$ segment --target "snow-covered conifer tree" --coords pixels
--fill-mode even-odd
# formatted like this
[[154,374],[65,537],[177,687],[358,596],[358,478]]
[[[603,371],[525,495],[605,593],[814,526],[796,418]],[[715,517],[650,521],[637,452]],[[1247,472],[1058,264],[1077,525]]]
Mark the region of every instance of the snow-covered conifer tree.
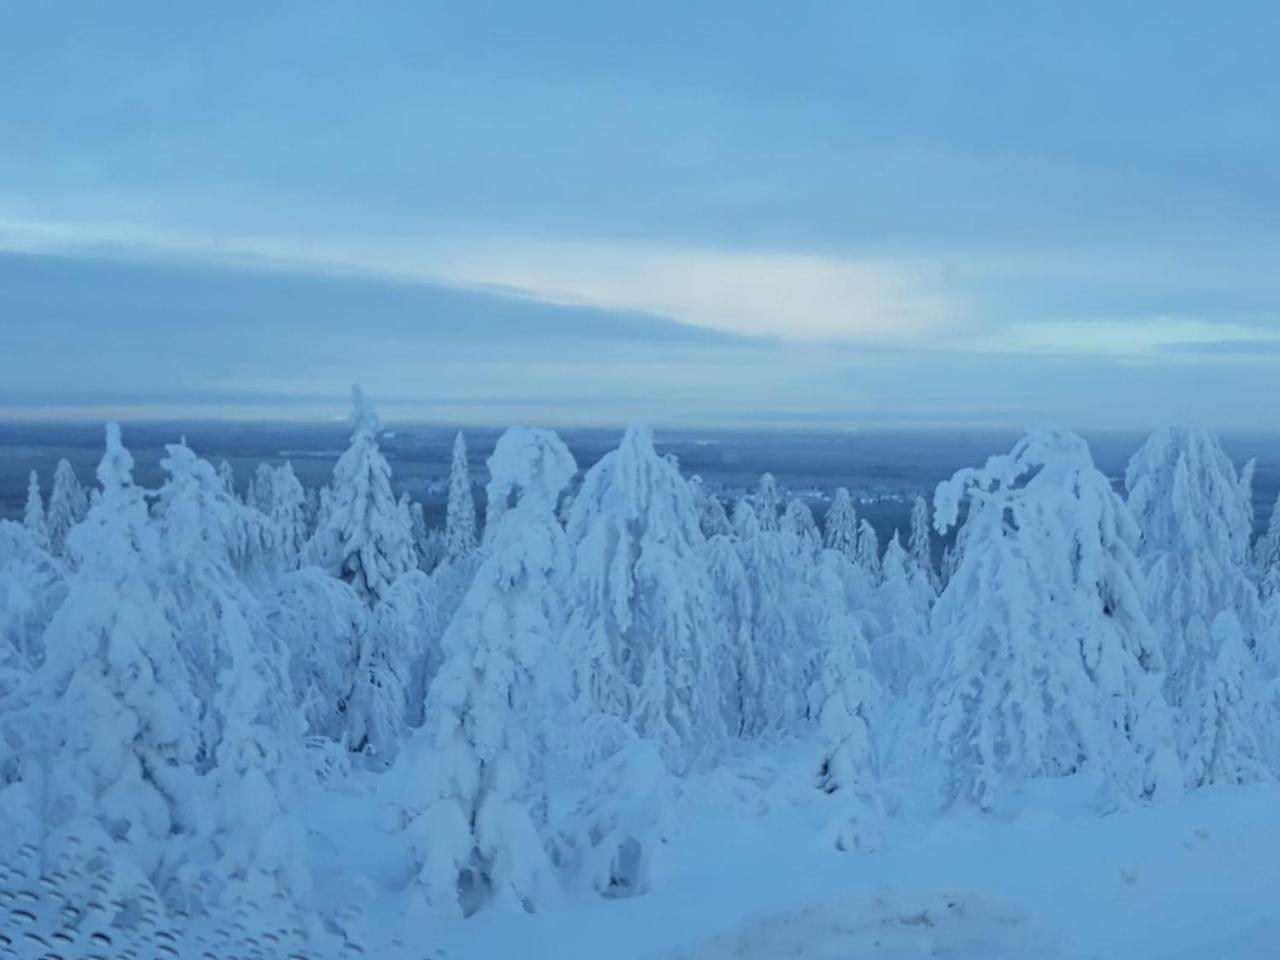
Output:
[[1193,668],[1197,675],[1189,686],[1190,699],[1185,703],[1186,723],[1196,734],[1187,738],[1187,755],[1184,762],[1187,783],[1193,787],[1212,783],[1237,784],[1271,780],[1274,775],[1269,763],[1267,744],[1274,739],[1277,717],[1275,701],[1266,696],[1253,655],[1246,645],[1239,621],[1233,612],[1225,611],[1216,617],[1211,627],[1212,657],[1197,659]]
[[881,571],[881,560],[878,536],[873,526],[864,518],[860,522],[858,527],[856,545],[856,562],[874,578],[878,578]]
[[939,576],[934,564],[932,551],[931,528],[928,503],[924,497],[918,495],[913,502],[909,542],[909,551],[916,564],[926,575],[936,591],[939,586]]
[[851,560],[855,560],[858,555],[858,518],[853,501],[847,488],[839,487],[836,491],[826,515],[824,527],[824,546],[828,549],[835,550]]
[[1220,645],[1213,639],[1211,627],[1219,613],[1230,612],[1238,619],[1247,646],[1252,648],[1258,615],[1257,589],[1249,572],[1249,549],[1252,527],[1250,498],[1228,457],[1211,434],[1198,429],[1167,429],[1155,433],[1133,457],[1126,472],[1128,504],[1143,534],[1139,557],[1147,579],[1147,611],[1163,644],[1165,668],[1164,691],[1175,716],[1180,752],[1185,759],[1200,749],[1200,720],[1186,707],[1209,696],[1208,691],[1194,689],[1197,683],[1215,683],[1212,668]]
[[779,528],[779,514],[782,502],[776,479],[771,473],[766,472],[760,478],[756,492],[753,499],[753,506],[762,531],[769,533],[777,532]]
[[220,461],[217,469],[219,477],[227,492],[233,496],[237,495],[234,471],[228,460],[224,459]]
[[161,466],[170,476],[157,495],[154,511],[165,589],[172,602],[166,609],[194,693],[201,705],[196,769],[204,780],[188,807],[179,811],[200,846],[175,877],[188,909],[303,892],[310,881],[305,856],[305,834],[295,813],[302,731],[290,685],[288,653],[278,636],[268,629],[264,609],[236,573],[232,560],[243,538],[250,508],[228,491],[212,465],[198,458],[185,444],[168,445]]
[[350,585],[314,567],[304,567],[279,577],[267,602],[268,625],[288,649],[291,686],[310,734],[337,742],[349,743],[349,706],[364,637],[369,627],[370,613]]
[[699,518],[700,528],[707,539],[720,535],[732,534],[732,525],[724,505],[720,498],[712,492],[701,478],[694,476],[690,481]]
[[335,465],[333,484],[325,505],[325,516],[309,547],[314,562],[352,585],[360,598],[373,605],[401,575],[418,566],[411,538],[411,520],[392,492],[390,468],[379,449],[377,438],[382,426],[359,387],[353,388],[352,443]]
[[45,509],[40,488],[38,473],[33,469],[29,475],[27,494],[23,517],[23,525],[40,544],[47,544],[49,540]]
[[279,556],[283,569],[291,569],[297,566],[309,534],[308,530],[306,494],[290,463],[286,462],[277,468],[264,463],[258,466],[248,488],[247,502],[261,513],[270,522],[274,546]]
[[982,469],[965,469],[937,487],[934,523],[941,534],[955,524],[962,501],[970,505],[957,569],[934,609],[933,624],[941,665],[932,690],[929,724],[936,749],[946,765],[946,795],[991,808],[1017,783],[1028,778],[1093,773],[1112,797],[1139,798],[1180,789],[1180,774],[1167,707],[1159,689],[1162,655],[1141,603],[1142,575],[1133,553],[1140,535],[1130,513],[1094,464],[1084,441],[1066,431],[1030,432],[1008,455],[992,457]]
[[797,497],[788,501],[781,523],[781,532],[790,538],[795,545],[804,552],[815,552],[822,547],[822,538],[809,506],[801,499]]
[[583,682],[601,712],[627,720],[640,735],[658,742],[668,767],[681,771],[715,753],[725,738],[716,664],[723,637],[701,552],[704,541],[690,488],[674,466],[655,452],[648,428],[630,427],[617,450],[605,455],[585,476],[566,529],[574,551],[574,630]]
[[463,434],[458,432],[453,446],[446,519],[445,550],[447,558],[455,560],[465,556],[474,550],[477,544],[476,511],[469,469],[466,444]]
[[65,591],[63,567],[22,524],[0,519],[0,698],[14,690],[43,660],[43,633],[54,612],[61,604]]
[[149,517],[144,491],[132,483],[132,458],[122,444],[119,426],[108,424],[106,452],[98,469],[102,497],[68,539],[73,568],[64,602],[52,617],[45,635],[45,659],[30,686],[31,707],[6,717],[4,739],[18,760],[17,779],[29,788],[29,816],[43,838],[52,838],[68,831],[105,845],[163,887],[195,826],[184,821],[183,803],[193,793],[192,779],[201,757],[201,705],[192,686],[191,666],[183,661],[162,588],[160,545]]
[[882,561],[882,577],[877,589],[876,602],[878,621],[882,628],[870,644],[872,660],[876,667],[876,673],[884,685],[899,696],[906,694],[911,687],[924,681],[929,658],[928,639],[930,610],[934,595],[927,574],[903,548],[896,530]]
[[566,446],[550,431],[513,427],[500,438],[490,459],[489,501],[505,505],[499,527],[490,531],[484,561],[444,636],[444,661],[428,692],[425,723],[400,761],[411,820],[408,834],[420,864],[418,881],[429,904],[437,908],[470,912],[492,900],[532,911],[557,890],[547,831],[546,790],[573,752],[572,682],[560,639],[566,622],[565,579],[570,560],[564,533],[554,515],[557,498],[577,468]]
[[88,496],[67,459],[60,459],[55,470],[53,485],[48,502],[47,517],[48,534],[51,547],[54,553],[60,555],[64,552],[67,536],[72,527],[83,519],[88,509]]
[[1266,585],[1268,574],[1272,571],[1280,570],[1280,496],[1278,496],[1270,517],[1267,529],[1258,539],[1254,546],[1253,557],[1255,572],[1260,584]]
[[818,771],[818,786],[835,800],[839,808],[829,828],[832,840],[838,849],[870,851],[878,848],[883,842],[882,817],[875,795],[876,762],[871,730],[875,685],[867,666],[865,641],[855,623],[846,620],[840,631],[826,637],[819,672],[809,691],[824,750]]

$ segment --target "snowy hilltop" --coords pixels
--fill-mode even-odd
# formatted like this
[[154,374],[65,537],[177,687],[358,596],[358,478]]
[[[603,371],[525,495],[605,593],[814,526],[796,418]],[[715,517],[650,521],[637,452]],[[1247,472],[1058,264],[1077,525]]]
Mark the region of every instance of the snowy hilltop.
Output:
[[1251,525],[1251,463],[1238,469],[1206,431],[1163,429],[1131,458],[1122,493],[1096,468],[1086,441],[1064,430],[1040,430],[914,502],[910,527],[883,540],[841,487],[822,517],[766,473],[755,490],[729,503],[691,477],[638,425],[584,474],[554,431],[513,426],[480,469],[457,435],[441,529],[394,483],[373,405],[356,389],[349,445],[323,489],[305,489],[288,464],[260,466],[244,488],[180,440],[166,447],[158,489],[140,487],[123,430],[109,423],[95,482],[88,488],[64,460],[47,487],[32,473],[22,521],[0,524],[0,956],[512,957],[1041,956],[1258,956],[1280,941],[1275,922],[1153,940],[1084,926],[1065,941],[1070,909],[1112,911],[1131,886],[1149,898],[1126,909],[1176,924],[1186,891],[1155,879],[1160,863],[1212,898],[1216,868],[1239,910],[1253,909],[1267,883],[1242,888],[1222,862],[1235,857],[1280,882],[1274,826],[1252,847],[1246,825],[1268,823],[1280,796],[1280,512],[1257,538]]

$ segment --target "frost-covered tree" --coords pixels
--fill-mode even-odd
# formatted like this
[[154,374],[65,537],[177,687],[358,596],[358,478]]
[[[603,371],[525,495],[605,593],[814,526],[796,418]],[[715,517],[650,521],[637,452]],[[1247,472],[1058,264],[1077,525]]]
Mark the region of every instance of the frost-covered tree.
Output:
[[97,472],[103,495],[73,532],[67,544],[74,568],[64,601],[51,619],[44,640],[46,657],[28,689],[27,707],[4,716],[4,739],[15,768],[8,775],[26,789],[29,821],[45,839],[70,831],[103,844],[159,884],[173,878],[173,856],[194,828],[184,820],[183,800],[192,794],[194,771],[201,758],[201,705],[193,687],[190,666],[183,661],[162,588],[162,559],[157,533],[149,521],[144,491],[132,482],[132,458],[123,446],[119,427],[109,424],[105,454]]
[[771,473],[766,472],[760,478],[752,504],[762,531],[769,533],[777,532],[779,528],[779,514],[782,502],[776,479]]
[[1239,621],[1233,612],[1226,611],[1216,617],[1209,631],[1214,649],[1212,657],[1197,660],[1193,668],[1197,674],[1189,686],[1190,698],[1183,708],[1187,716],[1186,723],[1195,733],[1187,738],[1188,751],[1184,763],[1187,782],[1193,787],[1212,783],[1239,784],[1271,780],[1274,776],[1266,744],[1274,738],[1277,716],[1274,700],[1268,697],[1259,677],[1259,668],[1245,642]]
[[909,552],[918,567],[928,578],[935,590],[939,588],[939,577],[933,561],[931,526],[928,503],[924,497],[918,495],[913,503],[910,525],[910,534],[908,544]]
[[276,467],[266,464],[259,465],[249,485],[246,501],[269,521],[273,545],[283,569],[291,569],[297,566],[309,535],[308,511],[306,494],[290,463]]
[[475,549],[477,544],[477,520],[464,435],[459,431],[453,445],[446,518],[445,546],[446,556],[455,560],[467,555]]
[[[65,591],[63,567],[22,524],[0,519],[0,699],[14,690],[43,660],[43,634],[54,612],[61,604]],[[5,779],[0,771],[0,783]]]
[[23,524],[31,535],[41,544],[47,544],[49,540],[45,509],[40,488],[39,479],[37,471],[32,470],[29,475],[27,494],[23,517]]
[[732,525],[723,502],[707,485],[700,477],[694,476],[690,481],[693,492],[701,530],[707,539],[720,535],[732,534]]
[[879,577],[881,570],[881,560],[878,536],[873,526],[864,517],[859,524],[857,533],[856,548],[856,562],[875,579]]
[[226,490],[233,497],[237,495],[234,471],[228,460],[224,459],[220,461],[217,469],[218,475]]
[[75,474],[71,464],[65,459],[61,459],[56,467],[47,510],[47,522],[49,542],[54,553],[60,555],[64,552],[67,537],[72,527],[83,519],[88,509],[88,496]]
[[165,610],[200,709],[196,766],[204,781],[180,813],[198,843],[190,861],[176,875],[187,908],[304,892],[309,882],[304,832],[295,812],[302,729],[296,715],[288,668],[288,653],[276,634],[268,630],[264,608],[236,573],[232,560],[243,536],[250,508],[228,491],[212,465],[198,458],[185,444],[168,445],[160,464],[169,477],[155,498],[154,517],[166,594],[173,600]]
[[881,629],[873,639],[870,648],[876,674],[887,688],[897,695],[905,695],[912,687],[924,681],[930,658],[928,642],[930,609],[935,596],[927,574],[903,548],[896,531],[883,557],[881,578],[876,590],[876,612]]
[[838,487],[826,515],[824,527],[824,546],[828,549],[835,550],[852,561],[858,557],[858,519],[855,506],[847,488]]
[[311,735],[346,744],[349,740],[349,707],[362,645],[371,614],[350,585],[314,567],[304,567],[279,577],[266,601],[269,627],[288,649],[291,684],[299,709]]
[[411,520],[392,492],[390,468],[378,447],[381,422],[358,386],[353,388],[352,441],[335,465],[333,483],[322,509],[325,515],[309,547],[313,561],[353,586],[358,595],[371,605],[377,602],[400,576],[418,566],[412,541]]
[[1267,529],[1258,539],[1254,546],[1253,555],[1255,573],[1260,583],[1265,587],[1268,583],[1268,574],[1274,571],[1280,571],[1280,496],[1278,496],[1270,517]]
[[704,541],[690,489],[672,463],[656,454],[648,428],[629,427],[618,449],[605,455],[585,476],[566,528],[574,553],[574,641],[584,686],[599,711],[628,721],[640,736],[657,741],[668,766],[680,772],[715,753],[725,738],[717,679],[718,648],[724,641],[701,552]]
[[809,691],[824,750],[818,771],[818,786],[838,803],[838,811],[828,829],[832,840],[839,850],[876,850],[883,841],[879,804],[875,798],[876,761],[871,729],[876,686],[868,668],[866,643],[856,625],[846,619],[839,630],[826,638],[820,668]]
[[1257,589],[1248,570],[1252,520],[1249,490],[1214,436],[1200,429],[1170,429],[1156,432],[1133,457],[1127,469],[1128,504],[1143,534],[1139,557],[1147,579],[1147,610],[1163,644],[1165,668],[1164,691],[1175,716],[1180,752],[1185,759],[1200,749],[1200,721],[1186,708],[1210,695],[1196,688],[1197,683],[1215,682],[1209,665],[1216,661],[1219,644],[1212,636],[1212,626],[1219,613],[1230,612],[1239,620],[1246,645],[1252,648],[1258,615]]
[[796,547],[804,552],[812,553],[821,548],[822,538],[809,506],[801,499],[797,497],[788,501],[781,523],[781,532],[790,538]]
[[969,507],[957,569],[934,609],[933,624],[941,662],[932,690],[929,723],[933,743],[946,768],[946,796],[990,807],[1022,780],[1082,773],[1097,776],[1109,796],[1136,799],[1179,789],[1180,776],[1168,711],[1159,688],[1162,655],[1141,601],[1142,576],[1133,552],[1139,536],[1136,524],[1105,476],[1096,469],[1085,442],[1067,431],[1030,432],[1009,454],[990,458],[984,468],[963,470],[937,487],[934,523],[941,534],[955,524],[962,502]]
[[532,911],[558,889],[548,833],[547,791],[565,757],[573,754],[572,684],[561,641],[566,620],[565,576],[569,565],[569,548],[555,514],[556,499],[577,469],[570,452],[553,432],[513,427],[500,438],[489,460],[488,500],[505,506],[499,526],[490,532],[484,561],[444,637],[444,661],[428,692],[425,723],[400,761],[410,814],[409,838],[419,862],[418,883],[429,904],[438,909],[472,911],[494,900]]

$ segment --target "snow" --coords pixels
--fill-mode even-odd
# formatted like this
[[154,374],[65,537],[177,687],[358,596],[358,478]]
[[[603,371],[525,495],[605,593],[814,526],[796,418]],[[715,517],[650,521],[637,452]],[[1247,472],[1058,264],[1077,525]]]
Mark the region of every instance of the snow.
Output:
[[[1208,433],[1160,431],[1133,459],[1123,500],[1079,438],[1063,430],[1032,431],[1009,453],[959,473],[913,507],[910,537],[880,544],[847,490],[837,490],[821,537],[807,502],[768,476],[730,508],[658,449],[650,429],[636,425],[572,487],[578,465],[555,432],[519,426],[505,432],[488,461],[487,524],[480,534],[463,437],[452,450],[449,514],[436,530],[395,486],[372,405],[356,390],[350,443],[325,490],[304,490],[289,467],[257,469],[240,499],[228,476],[182,442],[166,446],[160,489],[139,487],[120,428],[111,424],[92,494],[59,464],[47,502],[32,476],[24,523],[0,522],[0,956],[216,956],[668,960],[809,958],[1268,957],[1280,954],[1280,820],[1280,576],[1270,535],[1249,544],[1250,465],[1238,471]],[[938,576],[930,520],[938,532],[958,531]]]

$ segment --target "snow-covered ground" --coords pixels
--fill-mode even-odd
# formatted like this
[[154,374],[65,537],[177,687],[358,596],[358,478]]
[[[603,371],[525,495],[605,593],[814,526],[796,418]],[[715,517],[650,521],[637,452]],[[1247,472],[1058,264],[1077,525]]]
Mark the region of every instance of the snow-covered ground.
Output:
[[[937,818],[890,820],[884,849],[874,853],[841,853],[827,841],[828,801],[824,794],[773,787],[721,773],[693,787],[682,800],[682,825],[673,838],[662,884],[651,894],[622,900],[573,895],[534,914],[488,910],[464,920],[423,915],[409,899],[392,893],[410,868],[388,812],[379,825],[374,798],[332,791],[310,811],[317,852],[346,865],[339,888],[322,891],[337,904],[362,895],[369,901],[370,950],[392,956],[469,960],[838,960],[944,958],[972,960],[1134,960],[1270,960],[1280,954],[1280,786],[1206,788],[1167,804],[1129,809],[1101,817],[1082,806],[1070,783],[1041,786],[1021,799],[1022,810],[998,816],[959,811]],[[794,782],[795,769],[783,769],[776,783]],[[352,867],[364,877],[360,893],[352,888]]]

